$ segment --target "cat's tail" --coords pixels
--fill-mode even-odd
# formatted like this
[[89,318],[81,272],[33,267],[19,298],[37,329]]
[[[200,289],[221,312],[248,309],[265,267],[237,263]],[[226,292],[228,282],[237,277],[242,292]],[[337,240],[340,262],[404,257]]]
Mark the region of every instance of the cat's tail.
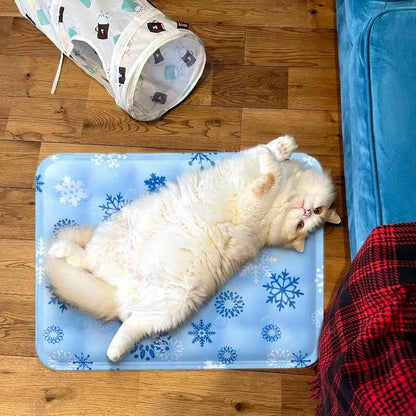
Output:
[[109,320],[117,318],[118,314],[118,306],[115,297],[116,289],[106,282],[101,279],[95,277],[85,269],[77,268],[70,265],[63,259],[47,256],[45,260],[45,270],[50,282],[59,298],[77,307],[81,310],[87,312],[100,319]]

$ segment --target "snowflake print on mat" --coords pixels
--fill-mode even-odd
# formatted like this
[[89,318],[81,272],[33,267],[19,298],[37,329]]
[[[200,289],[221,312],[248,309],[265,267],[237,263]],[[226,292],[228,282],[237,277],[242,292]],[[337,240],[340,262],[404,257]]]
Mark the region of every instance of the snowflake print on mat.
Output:
[[323,293],[324,285],[323,277],[324,279],[323,264],[322,267],[317,268],[316,271],[316,276],[315,281],[317,289],[319,293]]
[[226,365],[221,363],[218,364],[213,362],[212,360],[208,360],[204,362],[203,370],[204,369],[225,369],[226,367]]
[[77,368],[74,364],[75,357],[72,353],[61,350],[59,350],[51,353],[48,358],[48,363],[51,368],[58,370],[73,370]]
[[171,361],[178,360],[182,356],[183,352],[183,347],[182,343],[179,339],[168,334],[164,334],[157,337],[154,341],[154,345],[157,353],[157,357],[165,361]]
[[231,347],[227,346],[222,348],[221,348],[218,353],[218,360],[223,364],[233,364],[237,359],[237,352]]
[[48,303],[50,305],[57,305],[61,312],[62,313],[66,310],[68,310],[68,304],[67,304],[63,301],[60,300],[55,293],[53,287],[49,285],[45,287],[47,288],[50,294],[50,299]]
[[144,180],[144,182],[147,188],[148,192],[157,192],[162,188],[166,187],[166,177],[162,176],[158,176],[154,173],[151,173],[150,177],[148,179]]
[[300,277],[291,277],[286,269],[279,275],[272,273],[270,275],[270,282],[262,286],[266,288],[269,293],[266,303],[275,303],[277,307],[280,311],[287,306],[291,307],[295,310],[295,298],[304,295],[297,287]]
[[77,207],[82,200],[87,198],[87,194],[82,181],[80,180],[74,180],[70,177],[66,176],[62,179],[62,183],[56,185],[55,187],[56,191],[60,193],[59,203],[64,204],[69,204],[74,207]]
[[215,300],[215,306],[217,313],[226,318],[232,318],[236,317],[243,312],[245,305],[243,299],[237,292],[229,291],[224,291],[217,296]]
[[317,328],[321,328],[323,320],[323,309],[321,308],[317,308],[312,314],[312,322],[316,329]]
[[207,164],[213,166],[215,165],[215,163],[210,157],[213,155],[217,155],[217,153],[216,152],[212,152],[207,154],[205,153],[193,153],[192,152],[190,161],[188,163],[189,166],[192,166],[194,163],[199,164],[200,170],[204,170],[204,164]]
[[271,270],[278,259],[273,255],[271,250],[264,249],[256,261],[251,261],[245,264],[239,273],[240,277],[250,277],[253,281],[253,283],[258,284],[262,280],[264,276],[268,276],[271,272]]
[[193,345],[195,343],[199,343],[201,347],[204,347],[205,343],[212,343],[212,339],[211,338],[213,334],[214,336],[216,332],[212,331],[211,329],[212,325],[211,323],[207,323],[205,324],[203,320],[199,320],[201,322],[197,323],[192,322],[191,324],[193,328],[193,330],[188,332],[188,335],[190,335],[194,337],[192,341]]
[[58,222],[54,224],[53,229],[53,233],[54,237],[57,237],[60,231],[65,228],[71,227],[75,227],[79,225],[79,224],[74,221],[74,220],[66,218],[59,220]]
[[270,324],[265,326],[262,330],[262,337],[268,342],[275,342],[281,338],[282,334],[281,330],[277,325],[273,324]]
[[125,200],[121,193],[119,193],[115,196],[113,196],[109,194],[106,194],[106,203],[99,206],[99,208],[103,211],[104,217],[103,215],[103,220],[107,220],[109,219],[122,208],[131,202],[130,200]]
[[36,247],[36,260],[37,258],[35,274],[36,278],[36,283],[40,285],[44,282],[45,278],[44,257],[46,253],[46,243],[44,238],[40,237],[37,242]]
[[51,344],[55,344],[60,342],[63,340],[64,336],[64,331],[58,326],[52,325],[45,329],[44,332],[43,336],[44,340]]
[[82,351],[79,355],[75,354],[74,356],[75,358],[73,362],[73,363],[76,367],[77,370],[89,370],[93,369],[91,367],[93,363],[93,361],[88,361],[90,356],[89,354],[85,356],[83,352]]
[[295,368],[299,368],[308,366],[311,362],[311,360],[305,358],[309,355],[306,353],[302,353],[300,350],[298,354],[294,353],[292,354],[293,358],[291,360],[291,364],[292,362],[295,366]]
[[134,347],[130,352],[130,354],[134,356],[133,357],[137,359],[139,358],[142,360],[149,361],[156,358],[156,348],[154,343],[145,343],[147,342],[136,345]]
[[118,168],[120,165],[119,161],[127,158],[127,155],[123,154],[93,154],[95,155],[89,159],[97,166],[106,165],[108,166],[106,167],[113,168]]
[[41,180],[41,174],[37,175],[36,174],[35,183],[35,188],[37,192],[42,193],[42,187],[45,183]]
[[268,354],[267,359],[267,363],[269,367],[276,368],[289,368],[292,366],[290,363],[291,354],[290,354],[289,350],[280,348],[278,349],[274,349]]

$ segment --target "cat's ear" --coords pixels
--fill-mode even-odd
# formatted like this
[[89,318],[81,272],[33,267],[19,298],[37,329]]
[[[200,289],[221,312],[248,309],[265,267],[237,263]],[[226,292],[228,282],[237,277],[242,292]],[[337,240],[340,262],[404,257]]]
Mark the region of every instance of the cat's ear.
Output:
[[306,237],[304,236],[299,236],[292,242],[292,246],[296,251],[300,252],[304,252],[305,242]]
[[338,224],[341,223],[341,219],[334,209],[329,209],[327,212],[326,218],[326,222],[334,224]]

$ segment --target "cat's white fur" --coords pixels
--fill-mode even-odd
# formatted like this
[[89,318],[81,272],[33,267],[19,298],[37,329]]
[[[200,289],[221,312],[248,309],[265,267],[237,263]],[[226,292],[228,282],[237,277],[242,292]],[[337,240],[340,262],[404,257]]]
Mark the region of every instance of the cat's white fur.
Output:
[[187,173],[158,193],[143,196],[123,208],[117,215],[101,224],[94,230],[81,227],[64,229],[50,248],[46,261],[47,274],[58,295],[83,310],[103,319],[119,319],[123,322],[108,348],[107,354],[110,361],[117,361],[142,338],[172,330],[189,318],[202,305],[207,302],[228,279],[249,260],[256,258],[262,248],[267,245],[290,247],[303,251],[306,236],[326,221],[334,223],[341,221],[331,206],[334,198],[334,185],[329,175],[312,168],[306,168],[301,162],[288,160],[296,145],[292,136],[283,136],[269,143],[241,152],[209,169]]

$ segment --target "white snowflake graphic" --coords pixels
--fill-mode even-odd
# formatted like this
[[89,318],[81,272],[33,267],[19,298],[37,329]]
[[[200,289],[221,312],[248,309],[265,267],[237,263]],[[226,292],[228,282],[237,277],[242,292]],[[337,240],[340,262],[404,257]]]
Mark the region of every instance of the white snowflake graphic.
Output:
[[323,282],[324,276],[324,271],[323,273],[324,268],[323,264],[322,267],[317,268],[316,273],[315,281],[317,289],[319,293],[323,293],[324,285],[324,280]]
[[225,364],[221,363],[215,363],[211,360],[208,360],[204,362],[204,366],[203,369],[223,369],[227,368]]
[[62,179],[62,183],[55,186],[56,191],[60,193],[59,203],[64,204],[68,203],[74,207],[78,206],[80,201],[87,198],[87,194],[82,181],[80,180],[74,180],[70,177],[66,176]]
[[313,166],[315,163],[314,159],[310,156],[307,156],[305,155],[302,160],[307,166]]
[[315,310],[312,315],[312,321],[313,325],[317,328],[319,328],[322,326],[323,318],[323,310],[324,309],[320,308],[316,310]]
[[270,282],[262,286],[266,288],[269,293],[266,303],[275,303],[277,307],[280,311],[287,306],[296,309],[294,298],[305,295],[297,287],[300,277],[291,277],[286,269],[280,273],[282,274],[270,273]]
[[292,367],[291,362],[290,364],[291,355],[288,349],[277,348],[279,349],[274,349],[268,354],[267,359],[267,363],[269,367],[276,368],[288,368]]
[[120,165],[119,161],[127,158],[127,155],[123,154],[93,154],[95,155],[89,159],[97,166],[100,166],[104,164],[108,166],[106,167],[113,168],[118,168]]
[[239,273],[240,277],[250,277],[253,281],[253,283],[258,284],[262,280],[264,276],[268,276],[278,260],[268,249],[263,250],[261,254],[256,261],[251,261],[245,264]]
[[43,237],[39,237],[39,238],[36,245],[36,260],[37,258],[35,275],[36,279],[36,283],[39,285],[43,283],[45,279],[44,257],[46,253],[46,243],[44,238]]
[[58,155],[55,154],[51,156],[51,160],[54,162],[55,162],[59,159]]
[[48,363],[51,368],[58,370],[73,370],[77,368],[74,363],[75,357],[71,352],[67,352],[62,350],[57,351],[53,352],[49,355],[48,359]]
[[182,356],[183,352],[183,347],[182,343],[179,339],[168,334],[159,336],[155,339],[154,344],[156,351],[156,355],[160,358],[165,361],[171,361],[178,360]]

